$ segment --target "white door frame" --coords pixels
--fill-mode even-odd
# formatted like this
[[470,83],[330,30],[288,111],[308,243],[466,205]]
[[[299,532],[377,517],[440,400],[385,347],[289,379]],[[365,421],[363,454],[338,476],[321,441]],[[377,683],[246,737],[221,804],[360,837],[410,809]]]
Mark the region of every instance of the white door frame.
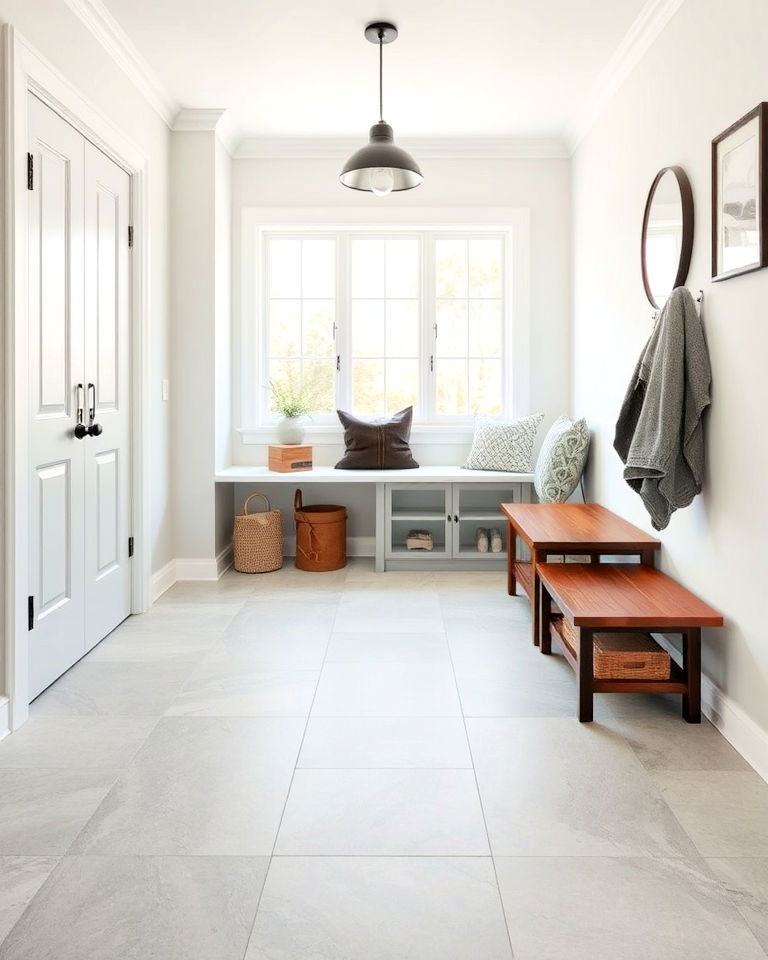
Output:
[[0,638],[5,640],[5,677],[0,692],[0,738],[6,727],[2,713],[8,710],[8,728],[15,731],[28,717],[28,625],[27,621],[29,520],[27,290],[28,202],[27,198],[28,92],[35,94],[129,173],[131,180],[131,219],[134,229],[131,274],[132,527],[136,545],[132,568],[132,613],[142,613],[149,607],[150,541],[148,532],[149,474],[149,312],[149,167],[147,155],[91,104],[9,24],[2,26],[3,78],[3,156],[5,215],[3,226],[4,259],[3,334],[4,356],[2,406],[4,464],[0,487],[3,504],[2,585],[0,604],[5,597]]

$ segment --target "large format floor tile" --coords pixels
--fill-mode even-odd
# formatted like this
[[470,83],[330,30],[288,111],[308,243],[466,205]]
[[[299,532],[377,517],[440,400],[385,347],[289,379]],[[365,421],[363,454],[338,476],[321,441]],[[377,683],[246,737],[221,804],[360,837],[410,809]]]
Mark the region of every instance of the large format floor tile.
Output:
[[309,720],[303,743],[298,766],[303,768],[468,768],[472,766],[463,719],[459,717],[314,717]]
[[654,782],[620,736],[595,724],[583,725],[568,719],[468,719],[469,738],[494,856],[681,856],[694,854],[694,847],[662,798]]
[[766,952],[768,954],[768,858],[745,857],[737,858],[709,859],[707,863],[709,867],[718,878],[732,901],[746,921]]
[[641,858],[497,858],[496,864],[515,960],[687,960],[766,960],[759,944],[721,888],[705,868],[697,867],[685,860]]
[[512,956],[491,861],[487,858],[280,858],[273,858],[245,960],[398,960],[511,960]]
[[768,785],[755,772],[721,771],[698,771],[658,774],[657,778],[664,797],[678,819],[692,838],[700,854],[705,857],[768,857]]
[[334,624],[334,633],[359,633],[363,632],[384,633],[443,633],[443,619],[439,599],[434,591],[424,590],[405,590],[383,594],[379,591],[354,593],[342,596]]
[[115,773],[111,771],[50,768],[3,768],[0,772],[0,855],[57,856],[65,853],[108,792],[115,780]]
[[19,919],[29,903],[50,874],[58,862],[58,858],[48,857],[0,857],[0,944]]
[[320,671],[254,664],[251,653],[240,644],[235,647],[223,643],[203,659],[188,679],[183,688],[168,706],[167,713],[174,716],[210,716],[295,717],[307,716],[311,707]]
[[694,771],[699,770],[750,771],[749,765],[743,758],[708,721],[702,720],[701,724],[675,724],[675,735],[671,738],[669,718],[663,717],[634,717],[612,725],[629,743],[644,766],[651,771]]
[[544,657],[532,646],[529,602],[507,596],[503,571],[374,573],[372,560],[354,560],[341,571],[309,575],[288,563],[276,573],[253,577],[230,572],[217,583],[177,583],[148,614],[127,620],[32,705],[30,722],[0,745],[0,942],[0,960],[511,960],[765,960],[768,955],[768,788],[711,726],[683,723],[679,697],[597,696],[595,724],[577,723],[575,678],[561,656]]
[[31,713],[37,717],[90,716],[94,715],[115,716],[156,717],[161,716],[180,689],[192,669],[191,664],[168,662],[146,663],[107,663],[86,660],[75,665],[51,687],[34,701]]
[[474,776],[471,770],[296,770],[275,849],[280,855],[302,855],[481,856],[489,854],[488,844]]
[[325,658],[325,663],[437,663],[446,664],[450,663],[450,652],[444,636],[442,632],[429,634],[406,633],[394,633],[350,632],[333,634],[330,640]]
[[11,737],[0,743],[0,771],[3,767],[84,769],[91,768],[120,770],[127,764],[149,735],[157,722],[156,718],[87,716],[89,717],[33,717]]
[[299,748],[304,725],[303,720],[238,718],[165,718],[159,724],[78,839],[75,849],[81,853],[96,854],[238,855],[263,856],[271,853]]
[[268,860],[239,857],[125,857],[114,858],[70,857],[64,859],[0,949],[0,960],[210,960],[242,960],[262,887]]
[[449,664],[399,663],[326,663],[321,675],[312,711],[313,716],[461,716],[461,710],[452,668]]

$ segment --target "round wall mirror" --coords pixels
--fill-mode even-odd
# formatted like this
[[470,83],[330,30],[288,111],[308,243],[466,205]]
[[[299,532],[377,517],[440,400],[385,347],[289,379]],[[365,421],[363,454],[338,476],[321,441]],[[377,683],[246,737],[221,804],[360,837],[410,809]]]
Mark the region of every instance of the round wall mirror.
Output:
[[690,264],[693,236],[693,198],[690,183],[683,169],[677,166],[662,168],[656,176],[650,189],[644,212],[641,249],[642,274],[645,291],[649,301],[655,308],[660,309],[674,288],[685,284]]

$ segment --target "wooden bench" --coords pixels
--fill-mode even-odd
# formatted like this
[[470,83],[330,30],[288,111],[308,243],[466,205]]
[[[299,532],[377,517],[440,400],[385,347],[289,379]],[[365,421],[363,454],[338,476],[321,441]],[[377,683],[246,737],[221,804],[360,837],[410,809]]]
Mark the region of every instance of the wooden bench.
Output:
[[[638,556],[643,564],[653,566],[656,551],[660,548],[660,541],[598,504],[544,504],[510,503],[501,505],[502,512],[508,521],[508,593],[515,596],[517,584],[522,586],[532,603],[533,643],[538,644],[539,582],[536,567],[551,555],[588,555],[592,563],[607,555],[621,555]],[[521,537],[530,550],[531,556],[530,562],[525,562],[517,556],[516,538]]]
[[[542,654],[551,654],[551,641],[554,636],[578,678],[578,719],[584,723],[593,719],[593,694],[598,693],[673,693],[682,695],[682,715],[688,723],[700,723],[700,644],[702,627],[720,627],[724,623],[721,615],[674,580],[652,567],[640,564],[564,564],[538,563],[537,570],[540,586],[539,643]],[[672,660],[670,680],[627,679],[595,679],[593,665],[594,633],[639,632],[680,634],[683,639],[681,668]],[[552,608],[553,600],[573,630],[566,632]],[[569,640],[569,634],[576,637],[576,643]]]

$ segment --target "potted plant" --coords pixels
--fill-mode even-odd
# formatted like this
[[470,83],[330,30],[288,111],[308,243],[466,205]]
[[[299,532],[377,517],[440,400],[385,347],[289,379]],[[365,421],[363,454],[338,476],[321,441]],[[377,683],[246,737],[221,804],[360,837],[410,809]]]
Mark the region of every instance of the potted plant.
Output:
[[272,395],[272,409],[283,417],[276,426],[278,443],[292,445],[301,444],[306,432],[301,418],[308,416],[316,406],[316,391],[310,384],[298,381],[295,377],[291,376],[281,382],[269,381]]

